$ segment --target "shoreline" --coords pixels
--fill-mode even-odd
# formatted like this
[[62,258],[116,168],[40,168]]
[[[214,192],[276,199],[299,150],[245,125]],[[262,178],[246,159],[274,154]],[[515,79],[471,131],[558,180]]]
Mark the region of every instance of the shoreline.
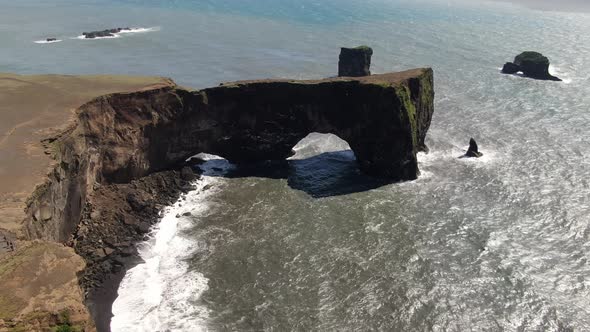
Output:
[[126,274],[127,270],[142,262],[139,257],[133,257],[138,260],[138,261],[122,267],[120,271],[114,272],[109,276],[108,276],[101,287],[95,289],[88,297],[85,301],[85,303],[95,323],[97,331],[110,331],[110,323],[113,316],[112,310],[112,306],[118,295],[118,289]]
[[189,173],[186,164],[173,170],[154,173],[126,184],[115,184],[99,188],[91,204],[87,206],[85,216],[80,223],[88,229],[77,232],[79,236],[74,238],[76,252],[83,257],[87,265],[80,278],[80,285],[86,295],[85,302],[94,320],[98,331],[110,331],[110,321],[113,316],[112,305],[117,297],[120,284],[128,270],[143,262],[137,251],[137,246],[148,239],[151,229],[162,220],[161,212],[164,208],[177,202],[181,195],[195,189],[194,181],[199,175]]

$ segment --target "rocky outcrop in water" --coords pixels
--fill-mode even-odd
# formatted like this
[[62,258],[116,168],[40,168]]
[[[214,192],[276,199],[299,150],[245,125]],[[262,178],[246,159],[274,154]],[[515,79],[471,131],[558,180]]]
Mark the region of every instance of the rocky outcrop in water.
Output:
[[110,29],[98,31],[87,32],[83,32],[82,34],[85,38],[90,39],[91,39],[99,37],[112,37],[116,36],[114,35],[123,31],[131,31],[131,29],[129,28],[113,28],[115,29]]
[[370,68],[373,51],[369,46],[360,46],[355,48],[341,48],[341,52],[339,58],[338,76],[343,77],[359,77],[371,75]]
[[508,62],[503,66],[502,73],[509,74],[515,74],[521,71],[525,77],[542,80],[560,81],[562,80],[554,76],[549,73],[549,67],[550,63],[548,58],[537,52],[526,51],[516,56],[514,62]]
[[473,138],[471,138],[469,143],[469,147],[468,150],[464,156],[467,157],[473,157],[478,158],[483,156],[483,153],[479,152],[478,150],[478,146],[476,142]]

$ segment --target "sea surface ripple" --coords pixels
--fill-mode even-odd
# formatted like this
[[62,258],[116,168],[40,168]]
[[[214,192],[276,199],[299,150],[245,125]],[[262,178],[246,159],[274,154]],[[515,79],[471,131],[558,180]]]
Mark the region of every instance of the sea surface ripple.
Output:
[[[421,175],[417,181],[377,186],[360,174],[346,143],[333,136],[312,135],[295,147],[298,154],[281,171],[270,165],[247,171],[209,173],[203,181],[211,181],[211,191],[188,193],[186,200],[164,211],[164,219],[140,252],[146,263],[129,272],[121,287],[114,309],[113,331],[275,330],[508,331],[590,331],[590,231],[588,199],[590,195],[590,71],[590,17],[586,14],[535,11],[504,3],[453,1],[351,0],[249,1],[93,1],[58,0],[48,4],[37,0],[0,1],[0,71],[23,73],[95,74],[109,73],[170,76],[182,85],[202,88],[225,81],[271,77],[316,78],[336,75],[339,47],[369,44],[375,50],[372,71],[378,73],[432,65],[435,71],[436,109],[427,141],[431,153],[419,155]],[[537,81],[499,74],[502,64],[523,50],[537,50],[551,58],[553,72],[566,80],[562,83]],[[116,26],[159,27],[157,31],[95,42],[72,42],[60,37]],[[477,160],[458,159],[474,136],[485,156]],[[53,44],[32,43],[54,35],[65,41]],[[173,218],[178,209],[192,212],[192,217]]]

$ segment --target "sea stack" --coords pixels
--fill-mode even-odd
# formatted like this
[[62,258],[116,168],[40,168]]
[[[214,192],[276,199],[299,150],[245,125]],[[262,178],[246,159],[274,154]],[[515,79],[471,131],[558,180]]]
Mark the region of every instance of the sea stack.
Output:
[[509,74],[515,74],[521,71],[525,77],[541,80],[561,81],[562,80],[554,76],[549,73],[549,67],[550,63],[548,58],[537,52],[527,51],[516,56],[514,62],[508,62],[503,66],[502,73]]
[[465,157],[473,157],[478,158],[483,156],[483,153],[482,153],[478,151],[478,147],[476,141],[472,138],[471,138],[469,143],[469,147],[467,152],[465,155]]
[[359,77],[372,75],[370,71],[371,58],[373,51],[369,46],[361,46],[354,48],[341,48],[341,52],[339,58],[339,63],[338,76],[343,77]]

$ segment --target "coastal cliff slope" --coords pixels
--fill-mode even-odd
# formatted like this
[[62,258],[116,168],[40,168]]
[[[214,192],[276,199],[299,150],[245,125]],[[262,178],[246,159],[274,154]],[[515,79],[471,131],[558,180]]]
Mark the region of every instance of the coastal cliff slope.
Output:
[[[185,179],[179,181],[177,170],[189,156],[202,152],[220,155],[237,164],[288,158],[298,141],[311,132],[332,133],[347,141],[356,155],[360,169],[366,173],[395,181],[415,179],[419,173],[416,154],[426,149],[424,141],[432,117],[434,95],[432,70],[427,68],[394,73],[354,78],[343,77],[311,81],[273,80],[234,82],[198,91],[184,89],[165,79],[127,80],[113,77],[111,86],[109,80],[85,78],[90,86],[78,87],[71,91],[91,91],[97,95],[80,93],[50,108],[44,107],[48,102],[31,105],[31,119],[47,115],[51,120],[38,121],[27,137],[13,138],[8,135],[0,144],[19,146],[28,141],[37,153],[20,161],[37,164],[34,172],[21,170],[16,166],[4,170],[3,184],[34,174],[26,185],[14,185],[2,198],[0,229],[26,243],[32,240],[41,240],[68,251],[76,259],[82,258],[83,264],[76,265],[80,284],[87,300],[108,281],[110,274],[120,273],[132,263],[124,257],[133,256],[134,243],[143,239],[148,227],[156,221],[158,209],[175,198],[175,194],[188,188]],[[107,330],[110,308],[110,302],[91,301],[87,303],[100,331]],[[14,109],[20,109],[28,89],[44,89],[43,85],[32,86],[27,85],[6,92],[5,98],[12,98]],[[39,306],[31,312],[57,312],[56,308]],[[61,97],[48,87],[44,92],[49,100]],[[59,86],[59,79],[51,76],[45,84]],[[17,205],[10,202],[16,193],[24,193]],[[110,285],[109,299],[119,283],[115,280]],[[14,253],[0,259],[1,265],[15,257]],[[83,325],[92,326],[90,320],[84,323],[83,315],[77,319]],[[24,320],[24,311],[14,310],[14,314]],[[0,150],[4,159],[8,158],[10,149]],[[55,287],[69,287],[69,279]],[[137,222],[151,217],[150,225]],[[10,117],[12,113],[4,109],[2,116]],[[13,82],[16,78],[6,78],[0,82]],[[9,298],[0,293],[0,303]],[[90,102],[74,109],[85,99]],[[62,243],[74,248],[61,247],[55,243]],[[13,318],[5,315],[0,319],[9,320]],[[22,146],[19,151],[30,151]]]
[[[23,226],[27,218],[26,208],[35,198],[36,188],[47,184],[58,162],[46,142],[60,136],[78,121],[76,109],[87,101],[102,95],[117,92],[134,91],[172,85],[169,80],[156,77],[38,75],[21,75],[0,73],[0,331],[37,331],[67,322],[90,331],[93,324],[83,302],[84,298],[77,275],[85,266],[84,260],[71,248],[53,240],[57,238],[61,228],[43,227],[44,236],[29,236]],[[69,197],[65,196],[50,205],[64,204]]]

